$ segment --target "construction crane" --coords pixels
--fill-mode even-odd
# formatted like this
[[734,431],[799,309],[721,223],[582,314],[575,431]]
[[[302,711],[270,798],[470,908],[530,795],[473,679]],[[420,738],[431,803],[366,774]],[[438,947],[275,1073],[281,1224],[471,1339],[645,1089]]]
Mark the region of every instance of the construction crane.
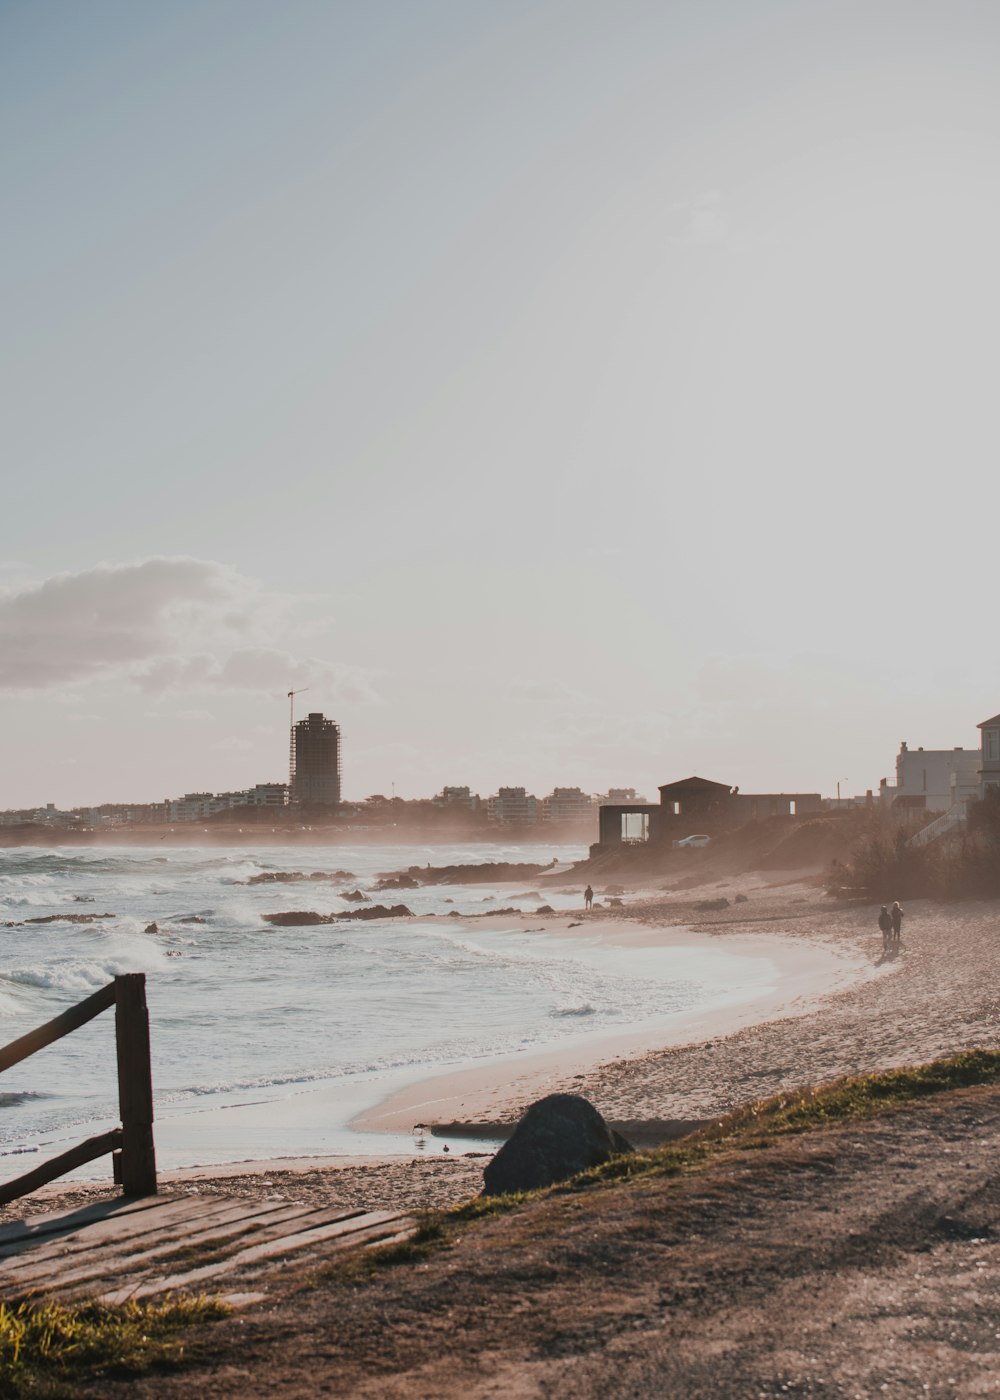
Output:
[[303,687],[298,689],[293,689],[286,693],[289,701],[289,801],[291,801],[294,784],[295,772],[294,709],[294,697],[298,694],[303,693],[310,688]]

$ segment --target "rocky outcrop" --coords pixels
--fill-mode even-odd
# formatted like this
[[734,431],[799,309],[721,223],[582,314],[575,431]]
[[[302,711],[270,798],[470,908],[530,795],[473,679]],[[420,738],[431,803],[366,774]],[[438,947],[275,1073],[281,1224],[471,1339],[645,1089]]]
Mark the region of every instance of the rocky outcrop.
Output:
[[396,875],[381,877],[372,888],[377,892],[405,889],[416,889],[420,887],[420,881],[409,874],[404,873]]
[[367,908],[328,914],[322,914],[315,911],[282,911],[262,916],[265,921],[273,925],[282,927],[324,925],[349,921],[412,917],[412,911],[403,904],[393,906],[375,905]]
[[609,1160],[613,1156],[634,1152],[632,1145],[608,1126],[599,1112],[583,1096],[568,1094],[553,1094],[531,1105],[509,1139],[484,1169],[484,1195],[499,1195],[527,1191],[549,1186]]
[[348,880],[356,878],[353,873],[345,870],[337,870],[332,872],[316,871],[309,873],[298,871],[265,871],[249,877],[245,883],[249,885],[285,883],[296,883],[304,881],[329,881]]
[[[25,919],[20,922],[25,925],[45,924],[61,922],[68,922],[76,924],[89,924],[97,921],[118,917],[112,913],[90,914],[74,914],[55,914],[43,916],[36,916]],[[16,923],[7,923],[6,927],[16,927]]]
[[413,879],[414,887],[426,885],[459,885],[492,884],[509,881],[526,882],[552,867],[538,864],[502,862],[485,862],[477,864],[461,864],[442,867],[412,866],[405,872],[387,872],[380,877],[382,881],[405,878]]
[[341,897],[346,901],[354,903],[364,903],[369,902],[369,897],[358,888],[352,891],[341,891]]

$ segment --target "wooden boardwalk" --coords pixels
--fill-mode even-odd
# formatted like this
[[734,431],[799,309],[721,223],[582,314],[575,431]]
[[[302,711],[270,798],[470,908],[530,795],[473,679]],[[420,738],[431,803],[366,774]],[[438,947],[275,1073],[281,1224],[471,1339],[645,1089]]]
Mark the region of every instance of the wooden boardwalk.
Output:
[[184,1196],[156,1196],[130,1200],[119,1198],[71,1211],[40,1215],[0,1226],[0,1298],[7,1301],[35,1293],[64,1301],[96,1299],[107,1303],[155,1297],[173,1292],[218,1294],[234,1306],[260,1300],[291,1262],[320,1263],[336,1251],[395,1242],[411,1235],[416,1226],[412,1216],[395,1212],[366,1212],[356,1209]]

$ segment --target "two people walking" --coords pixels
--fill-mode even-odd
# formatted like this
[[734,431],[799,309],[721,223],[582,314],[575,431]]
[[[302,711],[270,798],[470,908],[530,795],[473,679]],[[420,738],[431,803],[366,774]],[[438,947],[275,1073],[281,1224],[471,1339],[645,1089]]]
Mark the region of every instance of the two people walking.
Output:
[[898,901],[895,901],[890,911],[886,905],[882,905],[878,918],[878,924],[883,936],[883,954],[900,946],[903,911]]

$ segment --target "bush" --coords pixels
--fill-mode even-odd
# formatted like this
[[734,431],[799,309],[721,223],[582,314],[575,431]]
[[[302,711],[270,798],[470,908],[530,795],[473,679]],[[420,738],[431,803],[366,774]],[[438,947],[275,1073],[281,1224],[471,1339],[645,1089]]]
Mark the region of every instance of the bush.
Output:
[[891,834],[877,824],[860,840],[847,867],[835,864],[828,881],[832,893],[857,894],[881,902],[897,899],[928,898],[950,899],[1000,896],[1000,799],[991,799],[970,805],[969,832],[947,836],[923,846],[914,847],[909,844],[910,832],[902,828]]

